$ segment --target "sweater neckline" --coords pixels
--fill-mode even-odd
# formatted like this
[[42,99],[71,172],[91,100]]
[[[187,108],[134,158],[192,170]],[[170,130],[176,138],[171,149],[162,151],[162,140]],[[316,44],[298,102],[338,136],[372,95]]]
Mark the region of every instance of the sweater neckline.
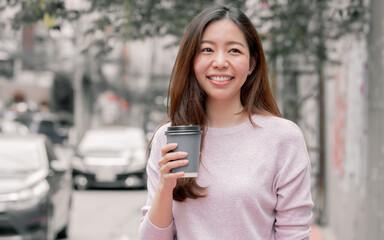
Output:
[[[212,135],[216,136],[225,135],[236,133],[250,126],[253,127],[252,123],[248,120],[244,122],[237,125],[231,127],[223,128],[207,127],[207,135]],[[252,116],[252,120],[257,124],[259,123],[256,120],[258,116],[256,114]]]

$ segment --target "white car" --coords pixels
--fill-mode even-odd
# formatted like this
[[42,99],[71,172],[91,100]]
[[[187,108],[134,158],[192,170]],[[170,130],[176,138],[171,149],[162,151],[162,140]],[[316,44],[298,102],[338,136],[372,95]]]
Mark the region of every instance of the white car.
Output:
[[0,228],[0,239],[22,239],[39,240],[43,239],[52,240],[58,238],[67,238],[68,228],[70,219],[72,192],[72,180],[70,167],[67,163],[58,159],[53,150],[52,145],[49,139],[42,135],[30,134],[22,136],[20,135],[0,134]]
[[91,187],[110,187],[117,188],[121,187],[130,188],[146,188],[146,173],[145,169],[147,161],[146,154],[147,143],[145,134],[143,130],[139,128],[125,127],[115,127],[105,127],[88,130],[77,146],[75,157],[72,162],[73,174],[75,188],[82,190]]
[[10,120],[4,120],[6,119],[1,120],[0,118],[0,132],[5,133],[12,133],[24,135],[30,133],[28,127],[18,122]]

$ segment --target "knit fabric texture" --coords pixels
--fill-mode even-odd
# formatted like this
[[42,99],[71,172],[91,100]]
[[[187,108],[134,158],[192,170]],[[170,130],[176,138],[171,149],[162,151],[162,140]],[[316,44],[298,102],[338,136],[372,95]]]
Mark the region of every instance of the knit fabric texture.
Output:
[[207,188],[205,198],[189,199],[183,202],[173,201],[173,221],[167,228],[159,228],[152,224],[147,215],[155,195],[160,175],[158,162],[161,157],[161,147],[167,143],[165,132],[170,123],[161,127],[155,134],[147,167],[148,179],[148,196],[146,205],[142,209],[143,216],[139,231],[139,239],[169,240],[173,239],[184,240],[226,240],[242,239],[246,240],[293,239],[309,239],[313,204],[310,188],[310,163],[304,137],[298,126],[291,121],[278,117],[255,115],[252,118],[256,126],[252,125],[250,121],[230,128],[207,128],[197,180],[199,185]]

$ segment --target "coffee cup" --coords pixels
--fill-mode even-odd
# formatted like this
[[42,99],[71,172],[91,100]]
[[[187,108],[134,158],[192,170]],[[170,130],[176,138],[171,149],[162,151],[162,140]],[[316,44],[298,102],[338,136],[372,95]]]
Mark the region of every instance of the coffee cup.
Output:
[[168,127],[165,133],[167,137],[167,143],[176,143],[178,144],[177,148],[173,150],[175,152],[180,151],[188,153],[187,157],[177,160],[188,159],[189,163],[186,165],[171,169],[171,173],[179,172],[183,171],[185,173],[183,177],[198,177],[198,172],[200,157],[200,150],[201,138],[202,132],[199,125],[184,125],[182,126],[172,126]]

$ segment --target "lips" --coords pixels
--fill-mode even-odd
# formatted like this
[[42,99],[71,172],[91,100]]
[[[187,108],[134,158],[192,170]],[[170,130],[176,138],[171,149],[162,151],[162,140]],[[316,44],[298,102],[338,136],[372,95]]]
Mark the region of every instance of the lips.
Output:
[[223,86],[228,84],[233,78],[232,76],[226,75],[210,75],[206,77],[210,80],[211,84],[212,83],[219,86]]

